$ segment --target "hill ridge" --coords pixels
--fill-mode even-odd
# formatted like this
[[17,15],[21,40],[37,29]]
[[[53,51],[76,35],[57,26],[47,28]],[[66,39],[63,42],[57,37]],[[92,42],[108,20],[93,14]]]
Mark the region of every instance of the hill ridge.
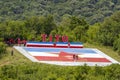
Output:
[[0,9],[1,7],[0,14],[0,22],[8,20],[19,20],[27,18],[25,17],[38,16],[51,14],[54,15],[56,18],[56,20],[59,20],[61,17],[62,16],[66,14],[73,15],[86,18],[87,21],[92,24],[94,23],[103,21],[104,18],[111,15],[116,11],[119,11],[120,9],[120,1],[116,0],[108,0],[110,1],[102,0],[18,0],[20,1],[12,0],[13,1],[6,0],[2,0],[4,1],[0,1]]

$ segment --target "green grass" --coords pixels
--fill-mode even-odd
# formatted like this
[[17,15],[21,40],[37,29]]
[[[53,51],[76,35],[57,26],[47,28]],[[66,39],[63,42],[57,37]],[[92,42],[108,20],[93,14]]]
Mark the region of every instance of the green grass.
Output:
[[[34,62],[32,62],[27,58],[20,53],[18,51],[11,47],[8,47],[7,50],[8,50],[8,54],[5,55],[0,61],[0,66],[12,64],[13,65],[18,65],[27,64],[25,63],[30,64],[28,63],[32,64]],[[96,45],[91,44],[87,43],[86,43],[83,45],[87,48],[96,48],[100,50],[108,55],[116,60],[120,62],[120,56],[116,53],[118,52],[113,51],[111,47],[108,47],[96,44]],[[14,54],[15,55],[11,56],[11,50],[15,51],[14,52]]]
[[85,43],[84,46],[88,48],[94,48],[98,49],[106,54],[116,60],[120,62],[120,55],[118,55],[118,53],[114,51],[113,51],[112,47],[107,46],[103,46],[98,44],[92,45],[94,44]]
[[[32,62],[20,53],[18,51],[11,47],[8,47],[7,50],[8,53],[0,60],[0,66],[12,64],[14,65],[21,64],[21,65],[24,64],[28,63],[32,63]],[[11,53],[12,49],[14,53],[12,57],[11,54]]]

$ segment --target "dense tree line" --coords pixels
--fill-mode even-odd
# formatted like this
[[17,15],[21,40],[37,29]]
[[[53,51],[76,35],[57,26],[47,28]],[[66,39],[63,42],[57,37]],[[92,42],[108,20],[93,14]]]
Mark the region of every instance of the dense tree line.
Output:
[[31,39],[35,37],[37,38],[42,37],[39,35],[43,33],[50,34],[51,30],[53,30],[56,26],[55,22],[54,21],[52,16],[48,16],[46,17],[42,16],[40,17],[32,17],[22,21],[10,21],[4,22],[0,24],[0,35],[1,33],[0,37],[4,39],[4,40],[12,38],[15,39],[19,38],[18,37],[22,39],[33,40]]
[[120,1],[118,0],[87,0],[16,0],[18,1],[14,0],[11,1],[7,0],[1,0],[0,3],[0,22],[6,21],[9,20],[23,20],[27,18],[25,17],[36,16],[40,16],[38,15],[45,16],[49,14],[55,15],[54,16],[58,23],[60,19],[61,21],[61,17],[66,14],[82,17],[86,18],[87,21],[92,24],[94,23],[103,21],[104,18],[111,15],[116,11],[119,11],[120,9]]
[[117,12],[115,13],[111,16],[107,18],[106,17],[102,23],[98,23],[93,25],[90,27],[89,27],[88,33],[87,31],[88,34],[89,39],[88,37],[89,40],[90,38],[90,42],[97,42],[102,44],[106,46],[112,46],[114,50],[117,50],[120,55],[120,30],[119,32],[120,28],[120,12]]
[[16,38],[25,39],[29,41],[33,40],[33,38],[37,41],[41,41],[41,34],[45,33],[45,34],[49,35],[48,36],[52,34],[53,36],[53,38],[56,34],[63,35],[67,35],[69,38],[69,42],[75,41],[80,42],[85,42],[98,43],[106,46],[110,46],[120,54],[120,30],[120,12],[117,12],[115,13],[109,17],[105,18],[103,22],[101,23],[97,23],[93,25],[89,25],[83,18],[76,16],[66,15],[62,16],[62,18],[60,22],[58,23],[56,23],[53,15],[41,16],[38,17],[38,16],[28,18],[24,20],[11,21],[7,21],[2,23],[0,23],[0,39],[5,41],[11,38],[13,38],[14,40],[18,39]]
[[[48,36],[52,34],[54,36],[57,34],[61,35],[66,35],[70,38],[69,39],[70,42],[74,41],[79,42],[88,42],[92,44],[96,43],[101,44],[105,46],[110,46],[116,51],[120,54],[120,11],[116,12],[113,14],[114,11],[120,10],[120,1],[116,0],[108,0],[110,1],[102,0],[18,0],[18,2],[15,0],[10,1],[8,0],[1,0],[0,3],[0,9],[1,7],[0,14],[0,59],[7,53],[6,49],[7,45],[4,43],[8,40],[12,38],[16,43],[17,38],[24,39],[30,41],[32,40],[41,41],[41,34],[46,33]],[[76,80],[119,80],[120,78],[120,69],[119,71],[120,65],[116,65],[114,64],[109,66],[103,67],[97,67],[99,66],[91,67],[87,66],[69,67],[57,66],[33,63],[32,64],[18,65],[5,65],[7,66],[0,67],[0,79],[5,80],[34,80],[32,79],[39,80],[71,80],[69,79]],[[106,18],[105,19],[106,16],[110,16]],[[103,22],[98,22],[101,21]]]
[[2,42],[0,42],[0,59],[7,53],[6,48],[7,46]]
[[[46,33],[44,34],[50,35],[51,33],[54,37],[57,34],[62,35],[60,36],[64,35],[68,35],[70,39],[70,41],[79,41],[83,39],[82,36],[86,36],[86,31],[87,31],[89,26],[87,22],[85,20],[78,17],[73,16],[69,16],[63,17],[63,20],[58,24],[55,23],[54,18],[52,15],[47,15],[49,16],[32,17],[22,21],[8,21],[0,24],[0,33],[1,33],[0,37],[4,39],[5,40],[9,38],[10,40],[10,38],[14,38],[15,39],[19,37],[19,38],[24,39],[24,38],[28,40],[32,40],[34,37],[36,41],[37,40],[41,41],[41,34]],[[85,41],[84,39],[83,41]]]
[[[21,39],[25,39],[29,41],[34,39],[37,41],[41,41],[41,34],[45,33],[49,36],[51,33],[53,36],[57,34],[62,35],[66,35],[69,37],[69,41],[87,42],[92,43],[92,44],[97,43],[101,44],[105,46],[110,46],[120,54],[120,12],[117,12],[115,13],[109,17],[105,18],[103,22],[96,23],[92,25],[91,25],[81,17],[77,16],[72,16],[67,14],[62,16],[60,21],[59,22],[56,22],[54,15],[37,16],[29,17],[23,20],[11,20],[5,21],[0,23],[0,59],[6,52],[6,46],[4,43],[6,40],[11,38],[15,40],[19,37]],[[71,80],[69,79],[76,80],[101,80],[119,80],[120,78],[120,69],[119,71],[120,65],[116,64],[111,65],[106,67],[97,67],[99,66],[91,67],[87,66],[69,67],[58,66],[38,64],[36,63],[31,63],[33,64],[17,65],[7,65],[0,68],[0,79],[5,80],[31,80],[35,79],[42,80]],[[57,3],[57,5],[60,0],[58,0],[58,2],[54,0]],[[66,1],[68,0],[64,0]]]
[[93,67],[90,67],[86,65],[82,66],[70,67],[50,65],[33,63],[31,64],[27,63],[24,65],[6,65],[1,67],[0,70],[0,79],[5,80],[119,80],[120,78],[120,73],[119,75],[120,71],[120,65],[116,64],[110,65],[111,66],[101,67],[97,66],[97,65]]

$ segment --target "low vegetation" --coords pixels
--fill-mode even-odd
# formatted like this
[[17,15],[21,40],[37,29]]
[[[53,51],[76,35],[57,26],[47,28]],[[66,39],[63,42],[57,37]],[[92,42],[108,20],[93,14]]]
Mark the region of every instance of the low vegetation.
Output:
[[[66,35],[69,37],[69,41],[72,42],[72,41],[81,42],[85,43],[85,47],[96,48],[100,49],[102,51],[113,58],[119,61],[120,61],[120,11],[116,12],[112,15],[111,16],[104,19],[103,22],[99,22],[92,25],[80,16],[78,15],[74,15],[64,14],[62,9],[59,9],[59,11],[62,10],[59,15],[60,15],[61,19],[57,21],[55,16],[44,13],[45,10],[43,10],[44,15],[38,15],[42,13],[40,13],[36,16],[24,18],[23,15],[20,17],[21,14],[28,15],[29,17],[28,13],[25,13],[21,12],[23,8],[27,8],[27,10],[32,10],[30,9],[39,6],[34,4],[32,4],[31,0],[19,0],[20,5],[22,5],[22,1],[26,3],[26,1],[27,1],[31,4],[29,5],[34,5],[34,7],[20,6],[22,7],[18,6],[14,7],[16,3],[12,4],[13,8],[9,9],[11,2],[4,0],[8,2],[6,3],[1,5],[0,7],[2,7],[0,11],[1,16],[0,19],[1,20],[0,27],[0,79],[3,80],[119,80],[120,78],[120,65],[118,64],[113,64],[109,66],[103,67],[96,66],[92,67],[86,66],[88,65],[74,67],[62,66],[50,65],[38,63],[33,63],[22,55],[12,48],[12,45],[6,45],[7,42],[8,44],[9,39],[14,39],[16,44],[17,38],[24,39],[30,41],[34,39],[36,41],[41,41],[41,34],[46,33],[48,36],[51,35],[55,36],[57,34],[61,35]],[[112,0],[108,1],[102,0],[100,1],[96,0],[90,1],[92,0],[88,0],[85,2],[90,2],[93,4],[97,4],[99,7],[94,7],[98,9],[100,8],[101,4],[109,6],[110,6],[106,4],[111,4],[110,11],[111,10],[114,9],[119,9],[119,6],[115,6],[119,4],[119,0]],[[49,9],[51,12],[51,8],[44,6],[52,2],[54,5],[59,4],[60,4],[64,2],[67,2],[63,4],[67,4],[69,0],[48,0],[48,3],[46,0],[42,0],[41,4],[42,8]],[[72,0],[70,4],[75,5],[73,6],[79,7],[76,4],[78,0]],[[12,49],[14,51],[13,57],[11,54]],[[107,6],[106,8],[101,10],[108,10]],[[86,13],[87,18],[89,16],[91,20],[91,17],[87,14]],[[4,5],[7,5],[7,9],[6,7],[3,8]],[[8,10],[11,10],[15,13],[12,13]],[[93,5],[89,5],[89,7],[95,6]],[[112,14],[109,10],[108,14]],[[74,7],[72,12],[75,12]],[[95,15],[98,16],[94,18],[103,16]],[[96,19],[101,21],[101,18]],[[16,14],[15,17],[11,15]],[[25,19],[19,19],[19,17],[23,18]],[[0,1],[0,5],[2,2],[4,1]],[[68,8],[64,8],[68,10],[70,9]],[[87,9],[88,7],[83,10],[83,11]],[[36,2],[40,0],[35,0]],[[12,19],[12,20],[9,18],[10,16]],[[30,14],[34,14],[34,12]],[[91,22],[94,23],[94,21]],[[101,2],[106,2],[104,3]],[[56,5],[59,6],[61,5]],[[1,10],[3,9],[4,11]],[[25,11],[28,12],[30,11]],[[78,13],[79,15],[79,10]],[[53,13],[52,11],[51,14]],[[92,15],[94,14],[89,14]]]
[[7,41],[7,40],[11,39],[11,38],[15,40],[16,43],[17,39],[17,38],[29,40],[28,41],[33,40],[33,38],[37,41],[41,41],[41,34],[46,33],[49,37],[49,35],[53,35],[53,38],[56,34],[63,35],[67,35],[69,37],[69,41],[72,42],[72,41],[83,42],[88,42],[92,44],[95,43],[101,44],[105,46],[110,46],[116,51],[120,54],[120,19],[120,12],[116,12],[111,16],[107,18],[101,23],[97,23],[93,25],[91,25],[88,23],[83,19],[77,16],[71,16],[67,15],[62,17],[62,20],[58,23],[56,23],[54,17],[51,15],[35,17],[32,17],[25,20],[17,21],[9,21],[1,23],[0,24],[0,39],[5,41],[6,43]]
[[0,42],[0,60],[2,57],[3,56],[7,53],[6,48],[7,46],[2,42]]
[[109,66],[103,67],[96,66],[92,67],[86,66],[87,65],[81,66],[72,67],[64,66],[59,66],[43,64],[39,63],[40,64],[36,63],[27,63],[22,65],[20,64],[14,65],[10,64],[12,65],[6,65],[0,68],[0,79],[5,80],[34,80],[34,79],[37,80],[87,80],[85,79],[90,80],[94,80],[92,79],[99,80],[119,80],[120,78],[120,73],[119,75],[120,71],[120,65],[116,64],[113,64]]
[[[7,48],[8,53],[0,60],[0,79],[5,80],[34,80],[32,79],[39,80],[87,80],[85,79],[91,80],[95,79],[96,80],[119,80],[120,76],[120,69],[119,71],[120,65],[118,64],[113,64],[109,66],[101,67],[97,66],[91,67],[86,65],[82,66],[60,66],[47,64],[39,63],[34,63],[29,60],[14,49],[10,47]],[[85,47],[92,48],[96,48],[101,50],[102,51],[107,53],[107,55],[109,55],[119,61],[120,61],[120,56],[117,56],[119,55],[110,48],[112,47],[106,47],[101,45],[101,46],[96,44],[94,45],[88,43],[84,43]],[[10,52],[11,52],[12,49],[14,51],[14,55],[12,56]],[[110,52],[107,52],[108,51]]]

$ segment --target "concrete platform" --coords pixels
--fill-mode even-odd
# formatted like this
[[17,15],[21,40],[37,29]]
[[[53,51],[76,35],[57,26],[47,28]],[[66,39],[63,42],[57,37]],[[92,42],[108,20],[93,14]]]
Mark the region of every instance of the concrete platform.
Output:
[[[110,57],[104,53],[97,49],[89,48],[44,48],[40,47],[42,48],[34,47],[25,47],[15,46],[13,47],[26,57],[32,61],[35,62],[45,63],[50,64],[60,65],[69,66],[77,66],[87,64],[89,66],[96,66],[94,65],[102,66],[106,66],[112,64],[119,64],[119,62]],[[77,55],[77,59],[76,59],[72,56]]]

